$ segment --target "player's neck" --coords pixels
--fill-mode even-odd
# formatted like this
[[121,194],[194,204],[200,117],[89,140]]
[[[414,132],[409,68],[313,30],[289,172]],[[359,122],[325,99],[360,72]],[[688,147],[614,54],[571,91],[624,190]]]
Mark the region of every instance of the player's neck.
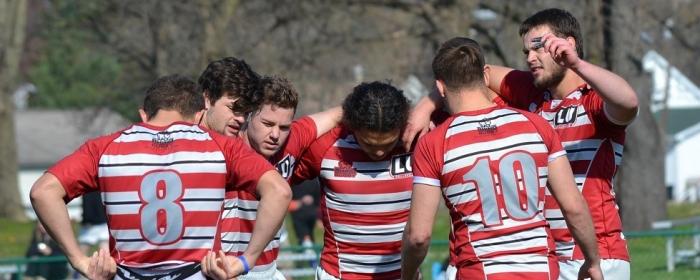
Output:
[[586,81],[574,72],[573,70],[567,69],[566,73],[562,81],[555,86],[548,88],[554,99],[564,99],[577,88],[583,84],[587,82]]
[[165,127],[170,125],[175,122],[188,122],[192,123],[194,120],[191,118],[187,118],[183,117],[181,113],[177,111],[173,110],[159,110],[156,115],[149,119],[146,123],[153,126],[160,127]]
[[462,112],[475,111],[495,106],[491,99],[489,99],[488,94],[482,89],[475,89],[473,90],[464,90],[459,93],[454,99],[448,100],[448,106],[451,112],[455,113]]

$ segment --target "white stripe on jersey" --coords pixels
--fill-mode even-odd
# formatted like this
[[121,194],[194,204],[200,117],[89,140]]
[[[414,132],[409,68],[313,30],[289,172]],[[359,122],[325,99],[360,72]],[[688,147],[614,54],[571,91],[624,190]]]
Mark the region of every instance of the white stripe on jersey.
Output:
[[127,142],[148,141],[152,141],[155,135],[164,132],[174,132],[167,134],[174,140],[182,139],[186,140],[203,141],[211,140],[212,138],[205,132],[195,125],[172,125],[165,131],[159,131],[136,125],[122,132],[122,134],[113,141],[116,142]]
[[98,177],[139,176],[152,171],[161,170],[165,168],[184,174],[189,173],[215,173],[224,174],[227,172],[225,163],[181,163],[169,165],[151,166],[124,166],[100,167],[98,171]]
[[342,224],[330,222],[335,239],[342,242],[355,243],[370,243],[393,242],[400,241],[402,238],[405,222],[395,224],[375,225],[356,225]]
[[441,186],[441,184],[440,180],[432,178],[415,176],[412,178],[414,178],[413,183],[416,184],[423,184],[433,186]]
[[339,166],[339,161],[323,158],[321,165],[320,177],[322,177],[330,180],[345,181],[368,181],[391,180],[395,179],[390,172],[390,161],[372,162],[354,162],[353,167],[357,174],[353,177],[336,177],[334,169]]
[[[224,194],[224,189],[216,188],[202,188],[198,189],[186,189],[179,203],[183,206],[185,211],[189,212],[202,211],[213,211],[217,212],[221,210],[222,202]],[[141,199],[138,191],[128,191],[126,192],[103,192],[102,195],[106,210],[108,215],[138,214],[142,205]],[[217,199],[214,201],[195,201],[199,199]],[[188,200],[196,200],[194,201],[186,201]]]
[[567,154],[568,153],[564,150],[563,150],[556,152],[549,155],[548,156],[548,163],[553,161],[557,158],[562,156],[566,156]]
[[624,145],[611,141],[614,153],[615,153],[615,163],[616,165],[620,165],[621,163],[624,150]]
[[482,221],[482,213],[477,213],[470,215],[462,217],[461,221],[467,224],[469,232],[482,231],[494,231],[511,228],[542,221],[544,220],[544,216],[540,213],[535,215],[532,219],[519,221],[514,220],[508,217],[504,209],[500,209],[501,217],[502,221],[502,225],[485,227]]
[[512,233],[513,234],[502,235],[492,238],[488,238],[476,241],[472,241],[471,243],[477,256],[479,257],[490,254],[506,251],[520,250],[525,249],[539,247],[548,247],[548,236],[544,227],[539,227],[534,229]]
[[567,229],[567,225],[562,213],[560,209],[556,208],[557,209],[545,209],[545,214],[544,214],[549,224],[551,229]]
[[220,152],[177,152],[163,155],[158,155],[139,153],[124,155],[101,155],[99,163],[100,165],[109,164],[132,164],[136,165],[141,164],[141,165],[150,164],[161,164],[176,161],[224,161],[224,155]]
[[361,148],[357,143],[353,135],[348,135],[343,139],[339,139],[332,145],[335,147],[342,148],[357,149],[361,149]]
[[470,116],[460,116],[455,118],[450,124],[450,128],[447,130],[445,138],[447,138],[460,133],[477,130],[482,125],[479,123],[486,119],[495,118],[495,119],[490,120],[490,124],[499,127],[509,123],[520,122],[528,122],[529,120],[523,115],[513,110],[507,109],[502,109],[500,110],[495,110],[488,114],[484,115],[479,115],[478,117]]
[[364,273],[368,274],[388,272],[392,271],[399,270],[401,265],[401,254],[385,255],[368,255],[346,254],[341,253],[339,256],[340,272]]
[[[491,141],[480,142],[461,146],[446,152],[444,158],[444,164],[442,172],[443,175],[467,166],[472,166],[477,159],[485,155],[489,156],[491,160],[497,160],[504,155],[513,151],[524,151],[532,154],[541,153],[548,153],[547,148],[542,141],[541,136],[537,133],[523,133]],[[538,140],[533,142],[533,138]],[[518,146],[511,147],[513,144]]]
[[130,230],[109,230],[112,237],[116,240],[115,245],[117,250],[122,251],[136,251],[151,250],[155,249],[159,250],[178,249],[208,249],[212,248],[216,233],[218,227],[185,227],[182,238],[173,244],[163,245],[154,245],[145,240],[138,229]]
[[[253,233],[241,232],[221,232],[222,250],[225,252],[244,252],[247,247],[251,237]],[[281,231],[278,231],[276,234],[274,239],[268,243],[264,250],[265,251],[269,251],[275,248],[279,248],[280,242]]]
[[331,209],[351,213],[377,213],[398,211],[410,209],[411,191],[408,191],[392,193],[374,194],[348,194],[336,193],[324,186],[326,206]]
[[255,200],[248,200],[237,198],[232,199],[224,199],[224,210],[222,214],[222,218],[237,218],[247,220],[256,220],[258,206],[259,202]]
[[447,187],[443,189],[443,193],[449,200],[452,205],[458,205],[472,201],[476,200],[478,198],[477,195],[476,188],[475,184],[469,183],[458,184]]
[[497,273],[512,273],[521,272],[525,273],[540,272],[549,272],[549,260],[546,255],[530,254],[521,254],[517,255],[502,255],[491,258],[481,259],[484,267],[484,271],[486,275]]
[[575,241],[573,239],[572,241],[566,242],[555,242],[557,256],[561,256],[571,258],[573,255],[575,245]]

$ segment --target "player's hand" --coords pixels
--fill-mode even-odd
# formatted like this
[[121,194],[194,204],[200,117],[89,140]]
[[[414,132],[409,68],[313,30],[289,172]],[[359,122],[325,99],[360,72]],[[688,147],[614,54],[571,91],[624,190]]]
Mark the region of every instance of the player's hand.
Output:
[[543,46],[544,50],[548,52],[552,57],[556,63],[564,67],[571,68],[576,68],[581,60],[578,55],[576,51],[575,46],[564,38],[559,38],[553,34],[549,33],[541,36],[541,41],[543,42]]
[[431,126],[430,115],[432,114],[430,113],[423,112],[415,109],[410,112],[407,122],[407,124],[403,132],[402,138],[402,142],[406,151],[410,151],[413,144],[417,140],[428,132]]
[[603,280],[603,274],[599,262],[595,262],[595,263],[589,261],[585,261],[583,265],[581,267],[578,274],[578,280],[590,279],[593,280]]
[[115,260],[111,257],[107,249],[103,248],[98,251],[93,253],[88,265],[87,273],[86,277],[89,279],[101,280],[104,279],[112,279],[116,274],[116,270],[117,268]]
[[219,251],[218,255],[210,251],[201,262],[202,272],[206,275],[217,280],[225,280],[236,279],[244,270],[242,263],[235,257],[225,255],[223,251]]

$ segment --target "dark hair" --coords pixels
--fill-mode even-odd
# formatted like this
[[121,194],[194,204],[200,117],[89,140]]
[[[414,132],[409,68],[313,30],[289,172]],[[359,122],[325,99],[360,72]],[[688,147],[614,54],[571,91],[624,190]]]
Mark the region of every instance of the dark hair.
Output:
[[407,121],[410,105],[408,99],[404,96],[402,91],[386,83],[376,81],[369,83],[362,83],[354,88],[352,93],[346,97],[342,105],[343,111],[342,123],[352,130],[358,130],[365,129],[374,132],[389,132],[396,129],[403,129]]
[[169,75],[157,79],[146,91],[146,96],[143,103],[143,109],[146,113],[149,120],[156,115],[159,110],[174,110],[178,112],[184,117],[194,117],[194,114],[204,109],[204,100],[196,83],[188,78],[180,75]]
[[[239,97],[252,95],[257,87],[260,79],[259,75],[251,69],[251,68],[244,60],[240,60],[234,57],[228,57],[211,62],[199,77],[198,82],[201,89],[209,99],[212,104],[225,95],[236,98]],[[252,109],[235,102],[233,110],[242,113],[250,112]]]
[[485,86],[484,73],[485,60],[481,48],[477,42],[471,39],[463,37],[455,37],[443,43],[432,62],[432,67],[435,79],[444,82],[449,91],[456,91],[463,88],[468,88],[481,87]]
[[255,98],[247,98],[250,100],[241,100],[250,103],[250,105],[257,109],[261,106],[266,104],[270,104],[278,107],[296,110],[299,98],[297,91],[293,87],[290,81],[283,77],[271,76],[266,76],[260,80],[259,87],[255,95]]
[[567,11],[561,9],[552,8],[548,9],[542,10],[527,18],[520,26],[519,35],[522,36],[535,27],[547,25],[557,37],[573,37],[576,43],[576,50],[579,57],[584,59],[583,40],[580,26],[576,18]]

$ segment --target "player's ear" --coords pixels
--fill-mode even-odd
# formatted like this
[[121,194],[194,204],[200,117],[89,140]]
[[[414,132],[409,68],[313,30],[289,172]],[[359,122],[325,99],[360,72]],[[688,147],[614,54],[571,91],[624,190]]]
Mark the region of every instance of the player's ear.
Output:
[[489,85],[490,75],[490,70],[491,70],[489,65],[487,64],[485,64],[483,70],[483,76],[485,85]]
[[139,115],[141,119],[144,123],[148,121],[148,116],[144,110],[142,109],[144,108],[139,108]]
[[435,80],[436,87],[441,97],[445,98],[446,91],[445,93],[445,91],[446,87],[443,81],[439,80]]
[[198,123],[196,124],[200,125],[203,119],[203,116],[206,111],[206,109],[203,109],[195,113],[195,117],[194,120]]
[[204,99],[205,109],[209,109],[211,105],[209,96],[208,95],[207,91],[203,91],[202,94]]

